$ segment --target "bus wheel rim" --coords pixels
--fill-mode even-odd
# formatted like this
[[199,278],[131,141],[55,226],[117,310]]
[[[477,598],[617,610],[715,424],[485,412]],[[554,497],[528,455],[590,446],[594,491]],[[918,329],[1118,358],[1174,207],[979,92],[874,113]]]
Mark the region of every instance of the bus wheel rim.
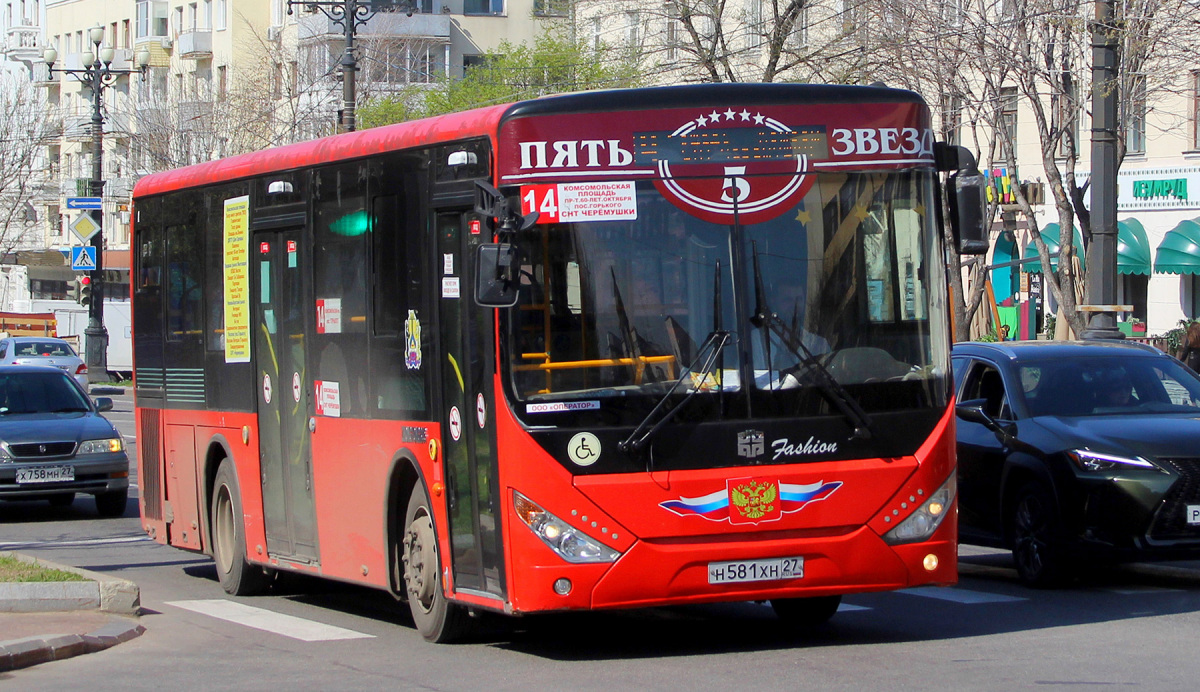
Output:
[[436,547],[432,524],[427,514],[422,514],[414,518],[403,539],[404,549],[404,579],[409,598],[419,603],[423,610],[429,611],[433,605],[437,573]]

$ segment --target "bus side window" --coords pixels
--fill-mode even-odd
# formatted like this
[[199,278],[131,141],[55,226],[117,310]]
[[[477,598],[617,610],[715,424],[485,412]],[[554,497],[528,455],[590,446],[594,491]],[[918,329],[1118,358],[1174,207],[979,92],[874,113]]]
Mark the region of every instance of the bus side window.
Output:
[[[387,191],[399,190],[400,194],[377,195],[371,199],[373,296],[372,303],[373,328],[371,337],[372,391],[373,406],[380,417],[423,417],[426,409],[426,372],[433,331],[429,313],[423,309],[421,288],[424,274],[419,250],[420,209],[416,177],[408,166],[398,165],[387,170],[388,183],[376,188]],[[398,185],[393,177],[401,177]]]
[[[369,368],[366,333],[367,319],[367,238],[370,225],[366,203],[366,164],[354,163],[320,169],[314,172],[312,185],[314,244],[312,256],[314,305],[307,307],[317,318],[312,354],[316,372],[312,379],[339,383],[341,415],[359,417],[367,416]],[[318,313],[316,304],[324,305],[326,309]],[[327,309],[335,304],[340,306],[340,311]]]

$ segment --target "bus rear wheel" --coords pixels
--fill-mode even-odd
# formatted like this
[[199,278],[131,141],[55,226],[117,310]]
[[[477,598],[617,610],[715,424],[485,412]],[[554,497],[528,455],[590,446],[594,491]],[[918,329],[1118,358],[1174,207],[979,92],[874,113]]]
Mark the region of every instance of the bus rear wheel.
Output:
[[770,603],[777,616],[789,626],[804,628],[816,627],[828,621],[837,612],[842,599],[841,595],[819,597],[771,599]]
[[215,479],[211,508],[212,550],[218,577],[222,587],[229,594],[239,596],[250,596],[263,593],[269,584],[268,578],[262,568],[249,564],[245,558],[247,552],[239,488],[232,460],[226,458],[220,463]]
[[403,566],[403,579],[406,596],[416,627],[425,639],[432,642],[446,643],[458,640],[466,635],[470,626],[470,616],[463,607],[450,602],[445,596],[441,579],[440,556],[429,501],[422,486],[418,482],[411,495],[407,507],[401,544],[401,559]]

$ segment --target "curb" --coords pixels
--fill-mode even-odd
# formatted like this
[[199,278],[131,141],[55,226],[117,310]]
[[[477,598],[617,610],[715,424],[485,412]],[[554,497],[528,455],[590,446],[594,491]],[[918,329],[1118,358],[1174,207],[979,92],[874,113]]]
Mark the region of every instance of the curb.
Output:
[[88,634],[73,634],[44,637],[32,637],[4,642],[0,642],[0,673],[56,660],[62,660],[84,654],[101,651],[139,636],[146,630],[142,625],[113,616],[109,623]]
[[96,610],[114,614],[97,630],[84,634],[45,635],[0,642],[0,672],[7,671],[103,650],[137,637],[146,630],[135,620],[120,615],[137,615],[140,610],[140,591],[138,585],[130,581],[17,553],[0,551],[0,555],[50,568],[79,574],[89,580],[81,582],[0,583],[0,613],[28,613],[85,610]]
[[47,568],[76,573],[92,581],[76,582],[52,582],[34,583],[14,582],[0,583],[0,612],[40,612],[85,609],[97,609],[105,612],[134,615],[140,611],[140,592],[138,586],[130,581],[13,552],[0,552],[1,555]]

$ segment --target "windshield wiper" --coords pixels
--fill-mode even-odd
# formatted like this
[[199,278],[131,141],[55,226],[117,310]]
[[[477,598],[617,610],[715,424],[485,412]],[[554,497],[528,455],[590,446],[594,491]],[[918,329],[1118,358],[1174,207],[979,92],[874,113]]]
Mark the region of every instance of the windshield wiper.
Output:
[[854,429],[852,439],[869,439],[872,435],[872,420],[859,404],[829,372],[804,344],[794,327],[789,325],[767,307],[763,279],[759,264],[756,245],[752,240],[753,268],[756,295],[755,304],[755,313],[750,320],[755,327],[766,330],[766,351],[768,374],[771,368],[770,357],[770,337],[773,332],[791,354],[807,367],[814,383],[825,396],[851,423]]
[[[618,449],[625,453],[640,451],[684,406],[702,387],[717,365],[722,351],[732,337],[731,332],[714,330],[708,336],[697,351],[697,356],[681,374],[667,391],[627,438],[618,444]],[[698,373],[698,378],[694,387],[684,398],[671,408],[651,427],[647,428],[652,420],[666,404],[672,394],[694,373]],[[703,360],[703,364],[698,371],[693,371],[693,366]]]

